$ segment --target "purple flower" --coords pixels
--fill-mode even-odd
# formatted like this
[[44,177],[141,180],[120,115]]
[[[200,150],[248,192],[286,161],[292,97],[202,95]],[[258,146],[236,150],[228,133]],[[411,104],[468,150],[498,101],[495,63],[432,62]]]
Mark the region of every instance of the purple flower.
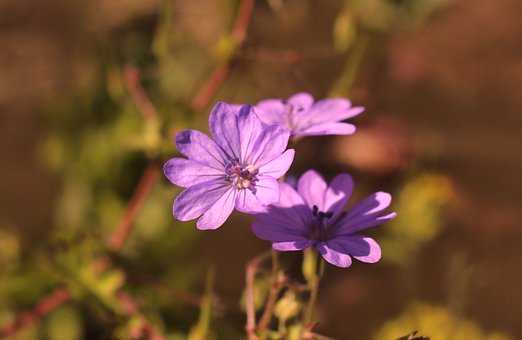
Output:
[[384,192],[378,192],[371,195],[347,211],[342,210],[351,196],[354,184],[350,174],[341,174],[335,177],[328,186],[322,177],[315,171],[309,170],[299,178],[297,185],[297,191],[286,183],[280,183],[280,199],[278,203],[268,206],[265,211],[256,215],[256,219],[252,226],[253,232],[260,238],[272,242],[273,249],[281,251],[293,251],[302,250],[309,247],[315,247],[326,261],[336,266],[343,267],[349,267],[352,261],[351,257],[366,263],[376,263],[381,257],[381,250],[376,241],[371,238],[359,235],[359,231],[376,226],[395,217],[396,213],[385,213],[384,210],[391,204],[391,195]]
[[290,130],[293,136],[335,135],[349,135],[354,133],[356,129],[354,125],[347,123],[342,123],[343,120],[356,116],[364,111],[364,107],[352,107],[349,100],[342,98],[323,99],[314,103],[313,97],[307,93],[297,93],[287,100],[273,99],[261,100],[255,107],[261,120],[268,124],[278,124]]
[[212,139],[197,130],[184,130],[176,135],[176,144],[178,151],[188,158],[172,158],[164,164],[164,174],[173,184],[186,188],[174,201],[173,210],[174,217],[182,221],[197,219],[197,229],[216,229],[222,225],[234,209],[244,212],[257,211],[262,205],[276,202],[279,197],[279,184],[277,179],[285,174],[294,159],[294,149],[286,149],[290,133],[276,125],[268,126],[261,122],[250,105],[235,107],[219,101],[210,112],[209,123]]

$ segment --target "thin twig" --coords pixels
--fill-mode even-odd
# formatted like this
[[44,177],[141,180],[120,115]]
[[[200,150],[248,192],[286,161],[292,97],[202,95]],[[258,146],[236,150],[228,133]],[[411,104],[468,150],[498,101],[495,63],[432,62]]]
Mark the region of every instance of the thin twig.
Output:
[[284,275],[281,275],[279,271],[278,256],[278,252],[272,249],[272,281],[267,302],[266,302],[264,311],[258,325],[257,330],[260,332],[264,331],[268,326],[271,320],[275,303],[277,299],[278,294],[285,281]]
[[128,91],[132,98],[134,103],[138,109],[142,114],[146,120],[150,120],[156,118],[158,115],[155,107],[150,100],[142,86],[140,82],[140,73],[138,69],[133,66],[128,65],[124,67],[123,76],[125,85]]
[[[230,57],[218,65],[207,80],[203,84],[194,97],[191,105],[194,110],[199,111],[208,105],[214,95],[223,83],[228,75],[230,68],[229,64],[232,58],[234,53],[231,53]],[[254,0],[243,0],[238,11],[238,14],[234,23],[231,35],[235,42],[236,50],[240,47],[244,41],[251,21],[254,4]]]
[[131,233],[134,221],[139,211],[145,202],[147,197],[158,179],[158,175],[159,173],[157,164],[151,161],[145,170],[130,200],[122,219],[108,241],[108,247],[113,251],[120,251]]
[[200,89],[194,98],[192,102],[192,108],[195,110],[200,110],[207,106],[210,101],[219,88],[226,78],[229,72],[230,67],[227,62],[215,68],[213,72],[209,78]]
[[126,315],[131,316],[138,317],[141,323],[141,328],[137,330],[136,334],[132,334],[134,338],[139,339],[143,338],[142,331],[147,335],[149,340],[163,340],[167,339],[153,327],[141,313],[139,310],[138,305],[132,297],[128,294],[120,290],[116,295],[121,307],[123,311]]
[[268,258],[271,254],[271,252],[267,252],[259,255],[255,257],[250,261],[248,263],[246,267],[246,312],[247,316],[246,327],[245,327],[247,334],[249,340],[257,340],[256,329],[255,309],[254,300],[254,286],[255,276],[261,263]]
[[238,15],[234,24],[232,31],[232,36],[239,45],[245,40],[247,31],[251,21],[254,4],[255,0],[243,0],[238,11]]
[[34,306],[32,310],[20,313],[14,320],[0,329],[0,338],[8,338],[15,335],[19,330],[38,322],[43,317],[57,308],[64,303],[70,300],[71,296],[67,289],[63,287],[55,289],[50,295],[44,297]]

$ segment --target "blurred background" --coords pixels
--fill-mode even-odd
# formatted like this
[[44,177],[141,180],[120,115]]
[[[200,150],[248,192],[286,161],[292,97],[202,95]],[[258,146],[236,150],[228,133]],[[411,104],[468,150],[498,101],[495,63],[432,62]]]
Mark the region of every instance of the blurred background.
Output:
[[[318,98],[343,95],[367,110],[353,121],[359,128],[354,136],[309,138],[299,141],[291,176],[315,167],[329,179],[339,172],[351,172],[357,183],[354,200],[377,190],[391,191],[399,218],[371,232],[383,247],[383,260],[374,266],[356,263],[347,271],[328,266],[319,292],[317,332],[338,339],[394,339],[416,330],[434,339],[522,339],[521,211],[522,140],[520,136],[522,97],[522,2],[515,0],[482,1],[464,0],[157,0],[26,1],[4,0],[0,2],[0,212],[0,336],[12,339],[48,339],[52,340],[153,338],[159,333],[170,339],[243,339],[245,318],[240,302],[245,283],[244,267],[251,258],[270,247],[250,233],[248,216],[235,214],[223,228],[212,232],[196,232],[194,223],[177,223],[171,216],[172,199],[179,192],[160,175],[161,162],[177,153],[171,141],[175,131],[189,127],[205,130],[209,109],[217,99],[237,103],[254,103],[265,98],[285,98],[296,92],[308,91]],[[289,275],[300,281],[300,255],[284,254],[281,259]]]

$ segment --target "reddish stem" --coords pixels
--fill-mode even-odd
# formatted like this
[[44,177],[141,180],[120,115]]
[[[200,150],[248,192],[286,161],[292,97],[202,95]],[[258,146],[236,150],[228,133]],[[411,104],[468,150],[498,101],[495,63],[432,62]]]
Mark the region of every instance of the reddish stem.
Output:
[[14,320],[0,329],[0,337],[7,338],[15,335],[16,332],[37,322],[47,314],[54,310],[64,303],[70,300],[71,295],[65,287],[55,289],[51,294],[41,299],[31,310],[20,313]]
[[[203,84],[203,85],[196,94],[192,102],[192,109],[199,111],[208,105],[214,95],[225,81],[230,69],[229,60],[217,66],[207,80]],[[238,11],[238,14],[234,23],[231,35],[239,47],[244,41],[251,21],[254,4],[254,0],[243,0]]]
[[125,85],[135,104],[138,109],[142,114],[146,120],[149,120],[157,117],[158,115],[156,110],[154,106],[147,95],[140,82],[140,73],[138,69],[132,66],[128,65],[124,68],[123,74],[124,80]]
[[117,252],[121,250],[129,236],[132,230],[134,224],[133,223],[140,209],[141,209],[158,178],[158,168],[156,162],[150,162],[144,172],[130,200],[126,210],[120,223],[109,239],[108,244],[109,249]]

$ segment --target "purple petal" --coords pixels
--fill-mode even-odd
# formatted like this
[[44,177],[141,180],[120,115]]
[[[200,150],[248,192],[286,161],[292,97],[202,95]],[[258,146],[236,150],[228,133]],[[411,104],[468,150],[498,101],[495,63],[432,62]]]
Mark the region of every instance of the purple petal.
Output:
[[283,213],[284,208],[269,206],[266,212],[256,214],[256,219],[252,225],[252,230],[256,236],[264,240],[275,242],[283,242],[308,241],[307,235],[308,231],[306,226],[302,225],[300,220],[293,220],[290,216]]
[[216,179],[224,176],[224,172],[192,160],[181,158],[172,158],[164,164],[163,168],[165,176],[174,184],[183,187],[188,187],[204,182]]
[[327,242],[328,246],[340,252],[348,254],[352,256],[358,260],[367,263],[374,263],[378,262],[381,258],[381,249],[378,243],[373,239],[368,237],[358,236],[352,236],[348,237],[339,237],[334,239]]
[[392,197],[389,193],[383,192],[376,192],[366,198],[351,208],[347,214],[346,218],[350,219],[360,215],[369,215],[377,213],[382,211],[389,207],[391,203]]
[[240,110],[237,116],[238,123],[237,124],[239,132],[240,146],[240,162],[249,164],[249,156],[253,153],[253,149],[257,147],[256,141],[260,138],[263,132],[266,127],[254,112],[252,106],[248,105],[244,105]]
[[357,218],[352,219],[348,219],[344,218],[340,221],[336,223],[336,229],[332,234],[336,236],[346,235],[350,235],[358,232],[362,230],[374,227],[386,222],[395,218],[397,214],[394,212],[388,214],[380,216],[378,215],[370,215],[366,216],[362,215]]
[[269,177],[258,176],[258,180],[255,185],[255,193],[248,189],[240,190],[236,198],[235,206],[237,210],[246,213],[252,213],[262,211],[264,210],[264,206],[279,201],[279,184],[276,179]]
[[330,183],[325,193],[324,198],[324,207],[325,211],[330,211],[334,213],[331,219],[333,219],[341,213],[348,200],[352,194],[354,183],[352,177],[348,174],[340,174],[335,177]]
[[[292,187],[285,183],[279,183],[280,193],[280,199],[278,203],[273,205],[268,206],[264,212],[255,215],[256,219],[253,225],[254,232],[261,238],[273,241],[288,241],[287,236],[291,236],[289,240],[302,239],[306,239],[310,233],[309,228],[311,226],[312,216],[310,209],[304,203],[301,197]],[[264,236],[266,231],[273,235],[280,235],[281,238]]]
[[276,204],[269,206],[266,214],[256,215],[258,221],[268,224],[278,224],[283,228],[295,228],[299,230],[300,235],[308,235],[310,226],[312,225],[312,214],[310,209],[304,202],[301,196],[289,185],[285,183],[279,183],[280,196],[279,200]]
[[321,123],[323,124],[313,125],[304,129],[300,129],[296,133],[296,135],[305,136],[332,135],[350,135],[356,132],[356,128],[354,125],[347,123]]
[[181,153],[190,159],[209,166],[216,169],[224,169],[224,156],[223,152],[217,144],[206,135],[196,130],[183,130],[176,135],[176,146],[180,153]]
[[338,251],[331,248],[325,243],[319,243],[316,248],[322,256],[324,260],[325,260],[331,264],[339,267],[346,268],[350,267],[351,263],[352,263],[351,259],[349,255]]
[[228,104],[223,102],[218,102],[211,111],[209,118],[209,125],[213,138],[220,147],[225,151],[229,158],[233,158],[240,159],[240,139],[238,127],[237,110],[237,106]]
[[247,156],[248,164],[254,165],[258,168],[279,157],[286,149],[290,135],[289,131],[277,125],[272,125],[264,128],[262,133],[257,139],[250,155]]
[[269,99],[261,101],[256,104],[255,109],[256,113],[259,117],[264,123],[269,125],[278,124],[283,124],[286,118],[286,113],[287,109],[285,105],[281,100],[277,99]]
[[199,218],[196,225],[198,229],[202,230],[215,229],[219,228],[223,224],[233,211],[237,192],[234,188],[230,188]]
[[314,100],[312,96],[308,93],[302,92],[303,93],[299,93],[295,94],[288,98],[287,102],[292,105],[294,106],[294,111],[308,111],[308,110],[312,105]]
[[364,111],[364,107],[351,107],[351,103],[348,99],[340,98],[334,98],[332,99],[327,99],[321,100],[313,104],[309,111],[308,115],[310,123],[317,124],[332,122],[337,122],[356,116]]
[[286,183],[279,183],[280,193],[280,197],[279,201],[276,205],[283,207],[287,207],[304,206],[305,203],[302,197],[298,193],[290,184]]
[[291,165],[293,161],[295,154],[295,150],[291,149],[288,149],[280,156],[267,163],[259,168],[259,173],[265,176],[269,176],[277,179],[283,176],[287,172]]
[[275,250],[282,251],[298,251],[303,250],[311,246],[312,245],[312,241],[304,240],[306,241],[302,241],[280,242],[274,242],[271,247]]
[[188,221],[199,217],[221,197],[230,187],[229,183],[219,180],[212,180],[214,181],[203,182],[188,188],[178,195],[174,202],[173,209],[173,213],[175,218],[181,221]]
[[314,205],[318,207],[319,211],[325,212],[324,207],[324,199],[325,193],[327,189],[327,185],[323,177],[314,170],[308,170],[299,178],[298,183],[298,191],[305,201],[311,210]]

